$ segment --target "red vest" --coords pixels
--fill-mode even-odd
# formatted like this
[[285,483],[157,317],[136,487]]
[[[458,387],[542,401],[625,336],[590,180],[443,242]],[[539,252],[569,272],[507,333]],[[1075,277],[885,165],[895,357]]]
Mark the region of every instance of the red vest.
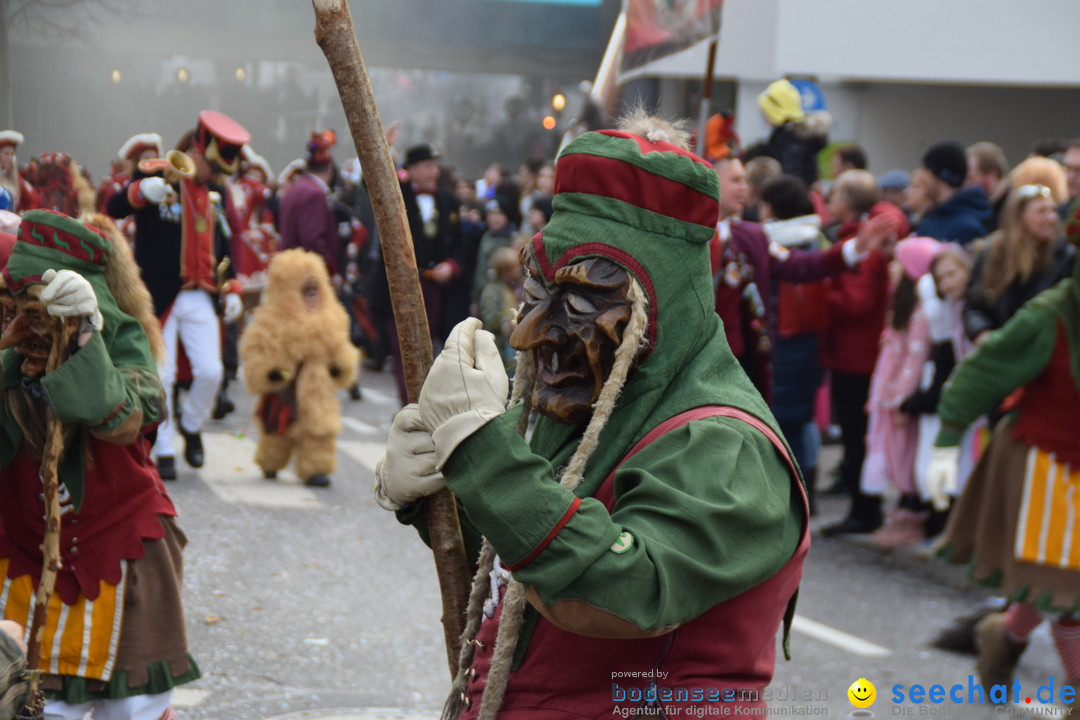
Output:
[[1049,362],[1036,379],[1025,387],[1019,405],[1019,413],[1013,428],[1013,435],[1027,446],[1035,446],[1056,454],[1060,463],[1080,464],[1080,434],[1077,430],[1080,413],[1080,393],[1071,372],[1069,345],[1063,326],[1058,319],[1055,348]]
[[[795,553],[778,573],[742,594],[721,603],[669,633],[659,637],[636,640],[593,639],[562,630],[543,618],[539,618],[520,668],[511,674],[499,718],[503,720],[572,720],[609,718],[620,708],[663,707],[666,713],[655,717],[687,717],[687,708],[728,705],[730,718],[761,717],[741,712],[746,709],[767,707],[761,693],[772,679],[775,660],[775,636],[798,587],[810,540],[806,493],[783,443],[763,422],[735,408],[713,406],[694,409],[669,419],[650,432],[620,461],[620,465],[657,437],[692,420],[719,415],[742,419],[767,434],[789,466],[791,481],[803,501],[803,533]],[[502,602],[491,618],[485,619],[478,630],[466,695],[468,700],[459,720],[474,720],[478,715],[494,649]],[[613,470],[594,495],[611,511],[614,505]],[[651,672],[654,678],[639,676]]]
[[[89,459],[84,464],[84,499],[79,511],[64,506],[62,489],[61,539],[60,544],[62,567],[57,576],[56,592],[68,606],[76,601],[80,591],[90,600],[96,599],[100,591],[99,580],[116,583],[121,579],[122,561],[140,559],[144,554],[142,539],[162,539],[165,530],[158,515],[175,516],[176,511],[153,465],[150,442],[141,434],[136,441],[127,445],[116,445],[88,435]],[[41,570],[42,558],[40,547],[44,531],[44,509],[38,463],[20,448],[11,463],[0,471],[0,557],[10,558],[8,578],[30,575],[36,580]]]
[[183,212],[182,225],[181,274],[185,288],[201,288],[213,294],[218,292],[216,272],[215,241],[215,216],[207,185],[184,178],[182,182],[181,196]]

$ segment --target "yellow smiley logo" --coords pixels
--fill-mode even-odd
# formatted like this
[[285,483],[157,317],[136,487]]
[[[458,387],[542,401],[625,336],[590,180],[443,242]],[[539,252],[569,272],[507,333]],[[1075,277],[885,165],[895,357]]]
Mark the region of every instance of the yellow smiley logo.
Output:
[[872,683],[864,678],[860,678],[848,688],[848,697],[853,706],[860,708],[866,708],[871,706],[876,698],[876,688]]

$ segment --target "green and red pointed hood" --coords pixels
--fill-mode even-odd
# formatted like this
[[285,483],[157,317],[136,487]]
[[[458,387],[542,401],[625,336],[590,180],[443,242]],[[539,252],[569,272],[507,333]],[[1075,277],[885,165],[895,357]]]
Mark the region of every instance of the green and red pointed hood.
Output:
[[[584,133],[568,145],[558,158],[552,218],[543,231],[532,239],[529,250],[549,285],[560,267],[590,257],[604,257],[618,264],[634,276],[649,297],[647,345],[623,391],[587,469],[583,491],[588,494],[633,443],[658,423],[684,410],[701,405],[730,405],[743,409],[775,426],[771,414],[728,348],[714,302],[709,251],[719,214],[719,181],[710,163],[674,145],[617,130]],[[576,430],[540,417],[533,438],[536,449],[546,455]]]

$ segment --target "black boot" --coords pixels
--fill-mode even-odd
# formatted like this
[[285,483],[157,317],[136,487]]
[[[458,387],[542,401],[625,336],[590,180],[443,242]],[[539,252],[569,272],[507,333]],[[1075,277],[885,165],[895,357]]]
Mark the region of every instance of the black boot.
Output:
[[225,378],[222,383],[216,396],[215,405],[212,415],[213,420],[221,420],[227,415],[235,410],[235,405],[227,395],[227,391],[229,383],[229,379]]
[[822,528],[822,534],[827,537],[843,534],[870,534],[882,526],[881,500],[880,496],[872,496],[857,492],[853,498],[851,511],[844,521]]
[[926,537],[933,538],[939,535],[945,530],[951,510],[951,505],[950,508],[943,511],[932,509],[931,513],[926,524]]
[[204,452],[200,433],[189,433],[183,428],[182,424],[178,423],[178,428],[185,442],[184,458],[192,468],[201,468],[204,463]]
[[159,477],[163,480],[168,481],[173,481],[177,479],[177,473],[175,465],[175,460],[173,456],[158,456],[156,460],[156,465]]

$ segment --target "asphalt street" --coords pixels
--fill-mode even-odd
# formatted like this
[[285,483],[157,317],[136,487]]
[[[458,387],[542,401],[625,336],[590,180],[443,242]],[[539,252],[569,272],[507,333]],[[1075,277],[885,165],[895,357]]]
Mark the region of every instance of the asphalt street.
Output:
[[[436,718],[449,685],[436,578],[430,553],[413,532],[375,504],[370,494],[374,464],[381,455],[389,423],[398,407],[392,374],[367,371],[362,379],[363,399],[354,402],[341,392],[344,428],[338,443],[339,466],[328,489],[308,489],[291,472],[267,482],[253,461],[252,399],[235,387],[236,413],[203,429],[208,463],[198,471],[179,461],[180,479],[168,485],[190,543],[185,552],[185,604],[190,645],[204,676],[177,691],[177,711],[181,720],[414,720]],[[974,669],[973,658],[932,649],[927,642],[954,618],[969,612],[990,595],[966,582],[964,570],[927,557],[924,550],[883,553],[857,541],[815,538],[804,573],[788,663],[779,651],[774,681],[768,690],[771,717],[859,717],[846,692],[854,681],[865,678],[877,687],[877,701],[867,710],[877,717],[953,717],[977,720],[1032,714],[1061,716],[1060,708],[1041,705],[1034,695],[1040,686],[1063,681],[1060,665],[1045,625],[1038,630],[1019,667],[1020,703],[997,709],[969,701],[967,687]],[[915,685],[926,687],[962,685],[961,702],[913,702],[907,698]],[[838,519],[846,509],[842,500],[825,498],[812,527]],[[837,462],[837,447],[826,446],[820,467],[827,471]],[[596,668],[596,684],[604,689],[614,682],[606,668]],[[898,686],[905,702],[893,702]]]

